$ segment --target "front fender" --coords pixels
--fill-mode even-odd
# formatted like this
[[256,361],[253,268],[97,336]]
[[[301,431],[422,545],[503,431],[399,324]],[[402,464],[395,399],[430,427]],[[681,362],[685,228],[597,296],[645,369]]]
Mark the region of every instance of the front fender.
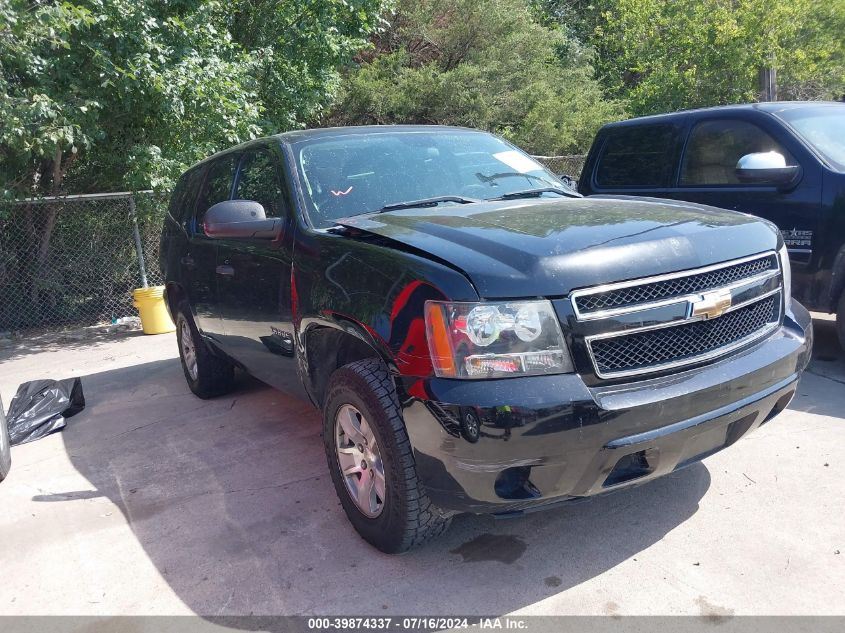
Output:
[[466,276],[442,263],[428,259],[421,254],[401,249],[398,244],[383,240],[376,243],[364,237],[355,238],[347,234],[308,232],[298,241],[294,254],[294,327],[301,344],[310,328],[329,327],[344,331],[372,347],[394,373],[410,376],[429,376],[433,374],[425,334],[423,304],[429,299],[478,300],[478,294]]

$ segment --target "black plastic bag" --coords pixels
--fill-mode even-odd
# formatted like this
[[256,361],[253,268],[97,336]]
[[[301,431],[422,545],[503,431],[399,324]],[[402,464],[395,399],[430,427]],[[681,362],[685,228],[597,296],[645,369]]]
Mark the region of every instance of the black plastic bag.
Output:
[[11,445],[23,444],[41,438],[66,427],[65,419],[74,415],[84,409],[85,403],[81,381],[78,377],[59,381],[51,380],[38,380],[21,384],[11,402],[7,417],[9,437]]

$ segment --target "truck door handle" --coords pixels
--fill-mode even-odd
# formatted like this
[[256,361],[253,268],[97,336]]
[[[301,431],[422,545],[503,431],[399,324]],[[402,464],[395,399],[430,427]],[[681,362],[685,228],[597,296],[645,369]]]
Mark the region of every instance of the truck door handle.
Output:
[[233,267],[226,265],[220,265],[216,267],[216,273],[219,275],[227,276],[231,277],[235,275],[235,271]]
[[185,256],[180,259],[182,265],[189,269],[194,269],[196,266],[194,259],[189,256]]

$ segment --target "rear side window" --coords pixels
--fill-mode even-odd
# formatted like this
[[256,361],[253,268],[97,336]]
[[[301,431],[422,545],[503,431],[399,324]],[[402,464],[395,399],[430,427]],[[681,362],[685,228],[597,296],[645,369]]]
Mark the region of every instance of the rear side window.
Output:
[[676,154],[675,150],[677,143],[677,127],[669,124],[623,127],[613,129],[609,132],[596,172],[596,183],[601,187],[607,188],[630,187],[665,187],[670,186]]
[[196,208],[196,215],[197,225],[201,226],[205,214],[210,207],[219,202],[230,199],[233,178],[237,162],[237,155],[230,154],[215,161],[209,166],[205,182],[202,188]]
[[189,174],[186,173],[181,176],[178,181],[171,196],[168,211],[169,215],[178,221],[182,220],[185,207],[186,194],[187,190],[187,182]]
[[189,219],[194,208],[194,203],[196,200],[197,190],[202,178],[202,170],[193,170],[182,175],[179,179],[170,200],[169,213],[178,222],[183,223]]
[[272,155],[266,151],[255,151],[245,155],[242,161],[235,195],[235,199],[250,200],[260,203],[264,208],[267,217],[284,217],[286,213],[284,206],[284,197]]
[[737,186],[742,184],[736,176],[736,165],[740,158],[750,153],[775,151],[783,155],[790,166],[796,164],[791,155],[772,137],[756,125],[745,121],[735,120],[714,120],[701,122],[695,126],[688,141],[682,163],[680,182],[680,186],[701,186],[718,185]]

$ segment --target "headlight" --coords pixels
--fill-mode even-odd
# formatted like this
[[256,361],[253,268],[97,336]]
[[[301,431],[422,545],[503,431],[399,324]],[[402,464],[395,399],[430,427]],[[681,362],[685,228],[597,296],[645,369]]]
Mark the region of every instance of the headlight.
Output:
[[783,279],[784,299],[788,307],[792,292],[791,266],[788,251],[786,245],[783,245],[779,251],[779,255]]
[[475,303],[427,301],[425,305],[425,318],[428,344],[436,375],[442,377],[469,378],[485,378],[564,373],[574,371],[571,359],[563,338],[557,318],[549,301],[496,302]]

